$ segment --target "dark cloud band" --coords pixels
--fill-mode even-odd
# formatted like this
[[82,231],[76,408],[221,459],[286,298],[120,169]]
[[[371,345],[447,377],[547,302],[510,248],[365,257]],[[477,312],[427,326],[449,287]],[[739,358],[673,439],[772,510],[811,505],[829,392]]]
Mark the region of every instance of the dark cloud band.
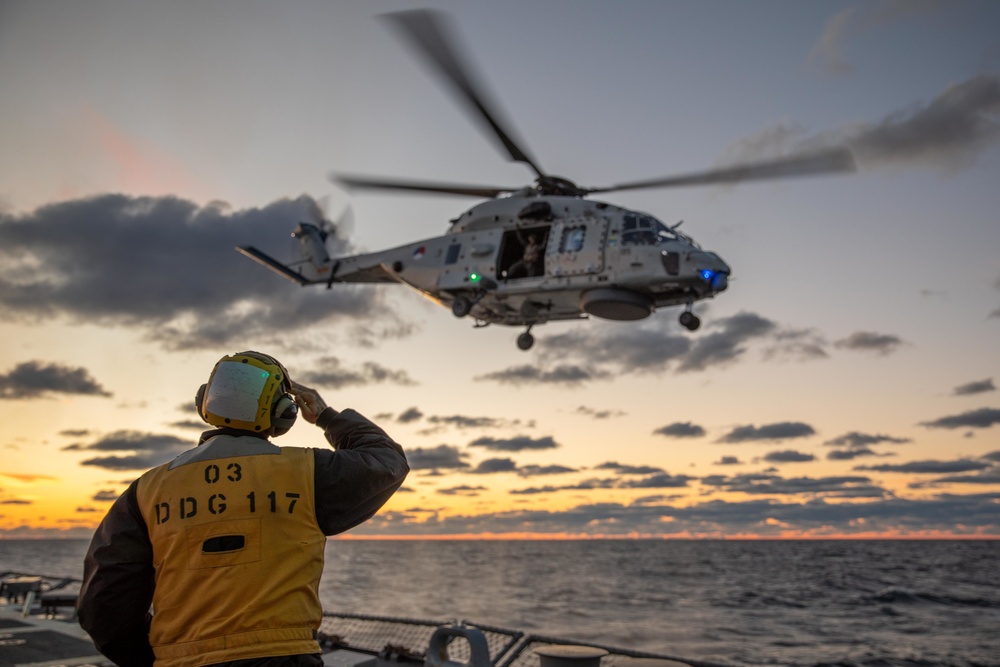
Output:
[[[374,315],[394,316],[383,304],[379,291],[363,286],[340,286],[330,291],[298,288],[233,252],[236,245],[252,244],[279,252],[289,248],[288,233],[316,205],[310,197],[277,201],[264,207],[231,212],[220,205],[200,206],[176,197],[129,197],[121,195],[105,195],[44,206],[24,215],[0,215],[0,313],[11,320],[30,321],[59,317],[71,320],[138,328],[170,349],[215,347],[256,334],[287,332],[334,319],[362,321]],[[346,242],[331,236],[328,242],[333,255],[349,252]]]

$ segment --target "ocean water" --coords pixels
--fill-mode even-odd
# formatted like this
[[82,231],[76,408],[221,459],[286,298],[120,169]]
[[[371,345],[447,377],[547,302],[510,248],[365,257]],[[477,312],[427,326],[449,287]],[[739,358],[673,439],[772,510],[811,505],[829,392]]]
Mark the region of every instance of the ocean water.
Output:
[[[833,665],[875,667],[1000,667],[1000,541],[697,541],[613,540],[605,541],[330,541],[320,594],[327,610],[428,619],[454,619],[734,665]],[[79,577],[86,541],[0,541],[0,569]]]

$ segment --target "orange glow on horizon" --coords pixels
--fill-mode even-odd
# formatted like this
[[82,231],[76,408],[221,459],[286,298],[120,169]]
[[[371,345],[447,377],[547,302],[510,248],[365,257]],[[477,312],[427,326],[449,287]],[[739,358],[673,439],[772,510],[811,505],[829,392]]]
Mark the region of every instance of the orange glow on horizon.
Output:
[[328,538],[332,540],[355,541],[582,541],[615,540],[708,541],[772,541],[795,540],[799,541],[844,540],[1000,540],[1000,534],[956,534],[928,530],[905,533],[891,532],[883,533],[821,534],[795,533],[791,531],[778,535],[753,535],[749,534],[727,535],[717,535],[703,534],[699,535],[681,534],[667,535],[635,534],[607,535],[524,533],[498,534],[493,533],[475,534],[407,535],[359,535],[343,534]]

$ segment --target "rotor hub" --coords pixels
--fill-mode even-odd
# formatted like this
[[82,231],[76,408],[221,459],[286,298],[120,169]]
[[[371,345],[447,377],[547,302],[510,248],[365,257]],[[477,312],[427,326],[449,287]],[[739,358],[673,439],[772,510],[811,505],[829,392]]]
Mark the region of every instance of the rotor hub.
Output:
[[573,182],[565,178],[548,175],[541,175],[536,180],[536,188],[540,194],[547,195],[582,197],[588,193],[588,191],[578,186]]

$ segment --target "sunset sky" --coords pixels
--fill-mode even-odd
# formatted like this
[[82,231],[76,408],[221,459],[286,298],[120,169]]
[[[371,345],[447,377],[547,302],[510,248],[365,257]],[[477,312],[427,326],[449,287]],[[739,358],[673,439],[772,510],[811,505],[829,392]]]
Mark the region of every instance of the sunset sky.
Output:
[[[662,537],[1000,536],[1000,7],[996,1],[597,1],[427,2],[451,14],[466,52],[518,135],[545,169],[588,187],[665,176],[837,144],[854,150],[858,173],[740,185],[633,191],[594,197],[675,223],[734,268],[729,291],[695,308],[704,325],[694,334],[678,326],[676,308],[630,323],[591,320],[540,325],[529,353],[514,345],[521,328],[473,326],[401,285],[298,288],[233,251],[250,244],[289,261],[295,252],[289,233],[316,200],[340,226],[333,253],[372,251],[438,235],[478,200],[453,196],[346,192],[329,181],[330,172],[501,186],[529,185],[531,170],[510,162],[378,15],[413,5],[384,2],[65,2],[0,0],[0,433],[0,537],[88,537],[111,503],[139,473],[192,447],[202,429],[192,398],[220,356],[254,348],[283,359],[294,380],[317,387],[331,406],[356,409],[383,426],[406,450],[412,471],[399,494],[352,536]],[[302,420],[279,444],[325,447],[321,433]]]

